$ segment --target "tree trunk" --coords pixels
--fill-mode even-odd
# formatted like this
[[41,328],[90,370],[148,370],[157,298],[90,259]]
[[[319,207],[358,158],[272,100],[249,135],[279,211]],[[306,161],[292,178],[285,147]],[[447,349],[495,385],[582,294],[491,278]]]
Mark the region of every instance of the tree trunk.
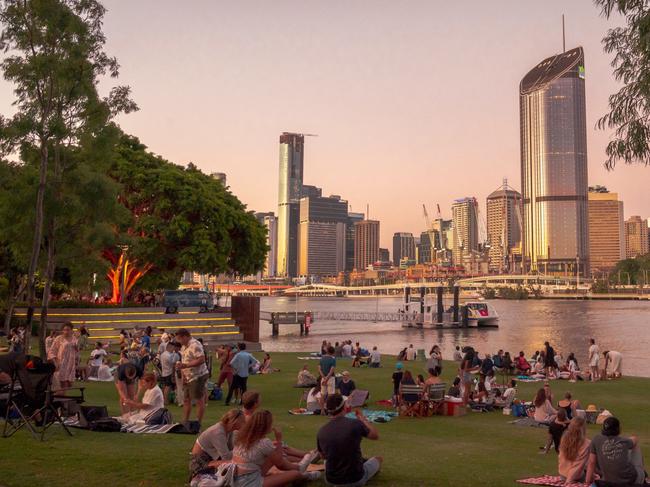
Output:
[[36,283],[36,273],[39,259],[42,240],[44,215],[44,200],[46,189],[47,180],[48,162],[49,155],[47,141],[42,139],[40,149],[41,162],[40,160],[39,181],[35,213],[35,221],[31,255],[28,272],[27,295],[27,300],[28,304],[26,322],[25,345],[25,353],[29,353],[30,349],[30,342],[35,301]]
[[9,300],[7,305],[4,323],[4,330],[6,335],[9,334],[11,322],[16,301],[19,299],[20,295],[24,292],[26,284],[25,279],[19,286],[17,276],[12,274],[9,281]]
[[43,360],[47,360],[47,356],[45,346],[45,342],[47,331],[47,319],[51,288],[56,265],[55,262],[56,256],[54,238],[54,223],[50,222],[48,226],[47,251],[47,258],[46,277],[42,300],[39,328],[39,350],[40,356]]

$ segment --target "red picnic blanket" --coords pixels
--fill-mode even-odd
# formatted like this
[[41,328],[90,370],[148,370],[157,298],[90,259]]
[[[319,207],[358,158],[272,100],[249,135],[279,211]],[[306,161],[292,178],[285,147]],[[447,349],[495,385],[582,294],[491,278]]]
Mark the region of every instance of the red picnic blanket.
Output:
[[[544,475],[546,476],[517,480],[518,483],[533,485],[547,486],[556,487],[565,487],[565,481],[562,477],[558,476]],[[570,487],[590,487],[590,484],[582,483],[578,482],[569,483]]]

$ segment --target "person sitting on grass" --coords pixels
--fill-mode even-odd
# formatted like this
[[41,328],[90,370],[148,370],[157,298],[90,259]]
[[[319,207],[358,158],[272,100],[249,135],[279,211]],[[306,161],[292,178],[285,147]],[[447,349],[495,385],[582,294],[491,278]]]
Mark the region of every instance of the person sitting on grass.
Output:
[[304,364],[302,370],[298,373],[297,380],[297,385],[301,387],[312,387],[317,385],[317,380],[315,376],[308,370],[308,365]]
[[461,389],[460,387],[461,381],[460,377],[456,377],[453,382],[452,386],[449,389],[447,395],[454,398],[460,398],[461,396]]
[[424,396],[426,397],[429,393],[431,386],[442,383],[440,376],[439,378],[440,370],[439,366],[428,370],[428,376],[424,383]]
[[507,387],[502,396],[503,403],[505,408],[510,408],[515,399],[516,393],[516,379],[511,379]]
[[515,360],[515,364],[516,373],[520,375],[527,376],[529,375],[531,370],[531,366],[528,360],[527,360],[523,351],[520,351],[519,356]]
[[557,412],[553,407],[551,403],[548,399],[544,388],[539,388],[533,401],[535,407],[534,418],[537,422],[549,425],[555,419]]
[[583,482],[585,478],[588,459],[591,441],[586,437],[586,422],[584,418],[578,417],[574,417],[571,421],[560,442],[560,447],[558,459],[558,472],[568,485],[573,482]]
[[94,350],[90,353],[88,377],[97,378],[99,369],[103,362],[103,360],[107,355],[107,353],[103,346],[102,342],[97,342]]
[[[279,487],[288,485],[293,482],[304,480],[317,480],[321,476],[320,472],[306,472],[309,463],[293,463],[288,461],[283,454],[282,445],[282,433],[273,427],[273,415],[267,410],[261,410],[255,412],[252,416],[238,432],[233,453],[232,461],[235,467],[233,487]],[[269,474],[270,467],[275,467],[281,472]],[[271,441],[267,436],[273,431],[275,435],[275,441]]]
[[567,418],[565,409],[558,409],[556,417],[550,424],[548,428],[548,437],[547,442],[540,453],[547,454],[550,450],[552,444],[555,449],[555,451],[559,453],[559,447],[564,433],[570,422]]
[[162,391],[158,385],[155,374],[151,373],[145,373],[142,377],[139,383],[138,392],[136,397],[142,396],[141,400],[131,399],[126,399],[125,402],[131,411],[117,418],[122,422],[130,424],[134,424],[138,422],[144,422],[147,416],[156,410],[164,408],[164,400]]
[[328,414],[331,418],[328,423],[321,427],[317,435],[317,449],[325,460],[325,479],[327,484],[331,486],[363,486],[379,472],[383,460],[382,457],[373,457],[365,461],[361,451],[361,442],[364,437],[373,440],[380,439],[376,427],[364,417],[359,410],[355,410],[356,420],[345,417],[350,411],[343,397],[339,394],[329,396],[326,405]]
[[356,388],[355,382],[351,378],[349,371],[344,371],[342,374],[341,380],[339,384],[339,390],[340,394],[347,398]]
[[644,485],[646,478],[642,453],[636,436],[626,437],[620,436],[621,429],[619,420],[613,415],[604,420],[601,434],[594,437],[591,442],[589,459],[585,483],[590,484],[594,479],[595,471],[601,472],[601,479],[612,484],[625,486]]
[[262,374],[268,374],[274,372],[280,372],[280,369],[274,368],[272,366],[272,361],[271,357],[269,353],[265,353],[265,356],[262,363],[259,368],[259,373]]
[[218,461],[227,461],[232,459],[232,452],[234,445],[234,432],[239,430],[245,425],[245,419],[243,411],[237,409],[233,409],[225,413],[217,423],[211,426],[201,433],[193,445],[189,467],[190,471],[190,480],[208,468],[218,466]]
[[576,411],[581,408],[580,401],[572,399],[572,395],[570,392],[566,392],[563,399],[558,402],[558,409],[564,409],[568,420],[572,420],[576,415]]
[[372,352],[370,353],[369,366],[369,367],[374,368],[379,368],[381,365],[381,355],[377,348],[377,346],[374,346]]

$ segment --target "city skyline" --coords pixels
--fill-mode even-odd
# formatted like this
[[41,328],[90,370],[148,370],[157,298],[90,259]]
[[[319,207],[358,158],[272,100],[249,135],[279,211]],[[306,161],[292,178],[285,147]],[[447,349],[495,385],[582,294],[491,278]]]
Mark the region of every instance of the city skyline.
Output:
[[[650,214],[644,190],[647,168],[620,166],[611,174],[602,167],[609,132],[594,130],[596,119],[607,111],[607,97],[618,89],[600,41],[613,22],[604,20],[591,1],[504,2],[499,9],[476,1],[471,5],[433,5],[429,2],[411,2],[408,9],[396,2],[361,2],[353,5],[333,4],[326,8],[282,0],[270,7],[261,2],[254,9],[227,3],[197,1],[192,10],[167,2],[142,1],[132,5],[110,0],[105,25],[108,52],[120,59],[122,82],[129,84],[142,111],[118,118],[123,129],[139,137],[152,151],[182,165],[191,161],[206,172],[226,172],[231,189],[253,212],[277,211],[277,135],[284,131],[319,133],[305,143],[305,181],[317,182],[326,194],[342,194],[357,213],[370,206],[370,217],[381,220],[381,244],[388,247],[395,231],[419,234],[426,227],[420,210],[422,202],[433,208],[439,202],[445,218],[450,218],[452,200],[466,194],[476,197],[483,212],[485,199],[506,176],[519,191],[519,113],[516,92],[519,81],[533,63],[561,50],[561,14],[566,13],[567,46],[584,45],[587,60],[586,79],[589,185],[601,184],[618,193],[625,204],[626,216]],[[11,86],[0,80],[0,104],[4,114],[11,114]],[[293,26],[290,33],[282,28],[285,21]],[[235,29],[244,22],[248,29]]]

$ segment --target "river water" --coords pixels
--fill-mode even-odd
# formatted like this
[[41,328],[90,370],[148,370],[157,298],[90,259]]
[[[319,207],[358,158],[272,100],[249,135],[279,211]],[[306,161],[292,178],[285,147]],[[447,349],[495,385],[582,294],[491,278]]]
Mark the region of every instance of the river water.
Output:
[[[444,358],[450,359],[456,345],[471,345],[479,351],[493,353],[501,348],[514,354],[522,350],[529,356],[547,340],[566,357],[570,351],[575,353],[581,367],[586,367],[589,338],[594,337],[601,350],[619,350],[623,355],[623,373],[629,375],[650,377],[650,302],[645,301],[507,300],[491,301],[500,317],[498,329],[422,329],[402,328],[400,323],[349,322],[325,321],[313,323],[309,337],[300,337],[298,325],[280,325],[280,336],[272,338],[270,324],[261,321],[260,339],[266,351],[317,351],[324,339],[332,342],[350,339],[369,349],[376,345],[381,353],[396,354],[411,343],[414,347],[428,350],[434,344],[440,345]],[[317,311],[396,312],[401,305],[402,297],[318,298],[299,298],[297,302],[291,297],[263,297],[261,303],[262,311]]]

